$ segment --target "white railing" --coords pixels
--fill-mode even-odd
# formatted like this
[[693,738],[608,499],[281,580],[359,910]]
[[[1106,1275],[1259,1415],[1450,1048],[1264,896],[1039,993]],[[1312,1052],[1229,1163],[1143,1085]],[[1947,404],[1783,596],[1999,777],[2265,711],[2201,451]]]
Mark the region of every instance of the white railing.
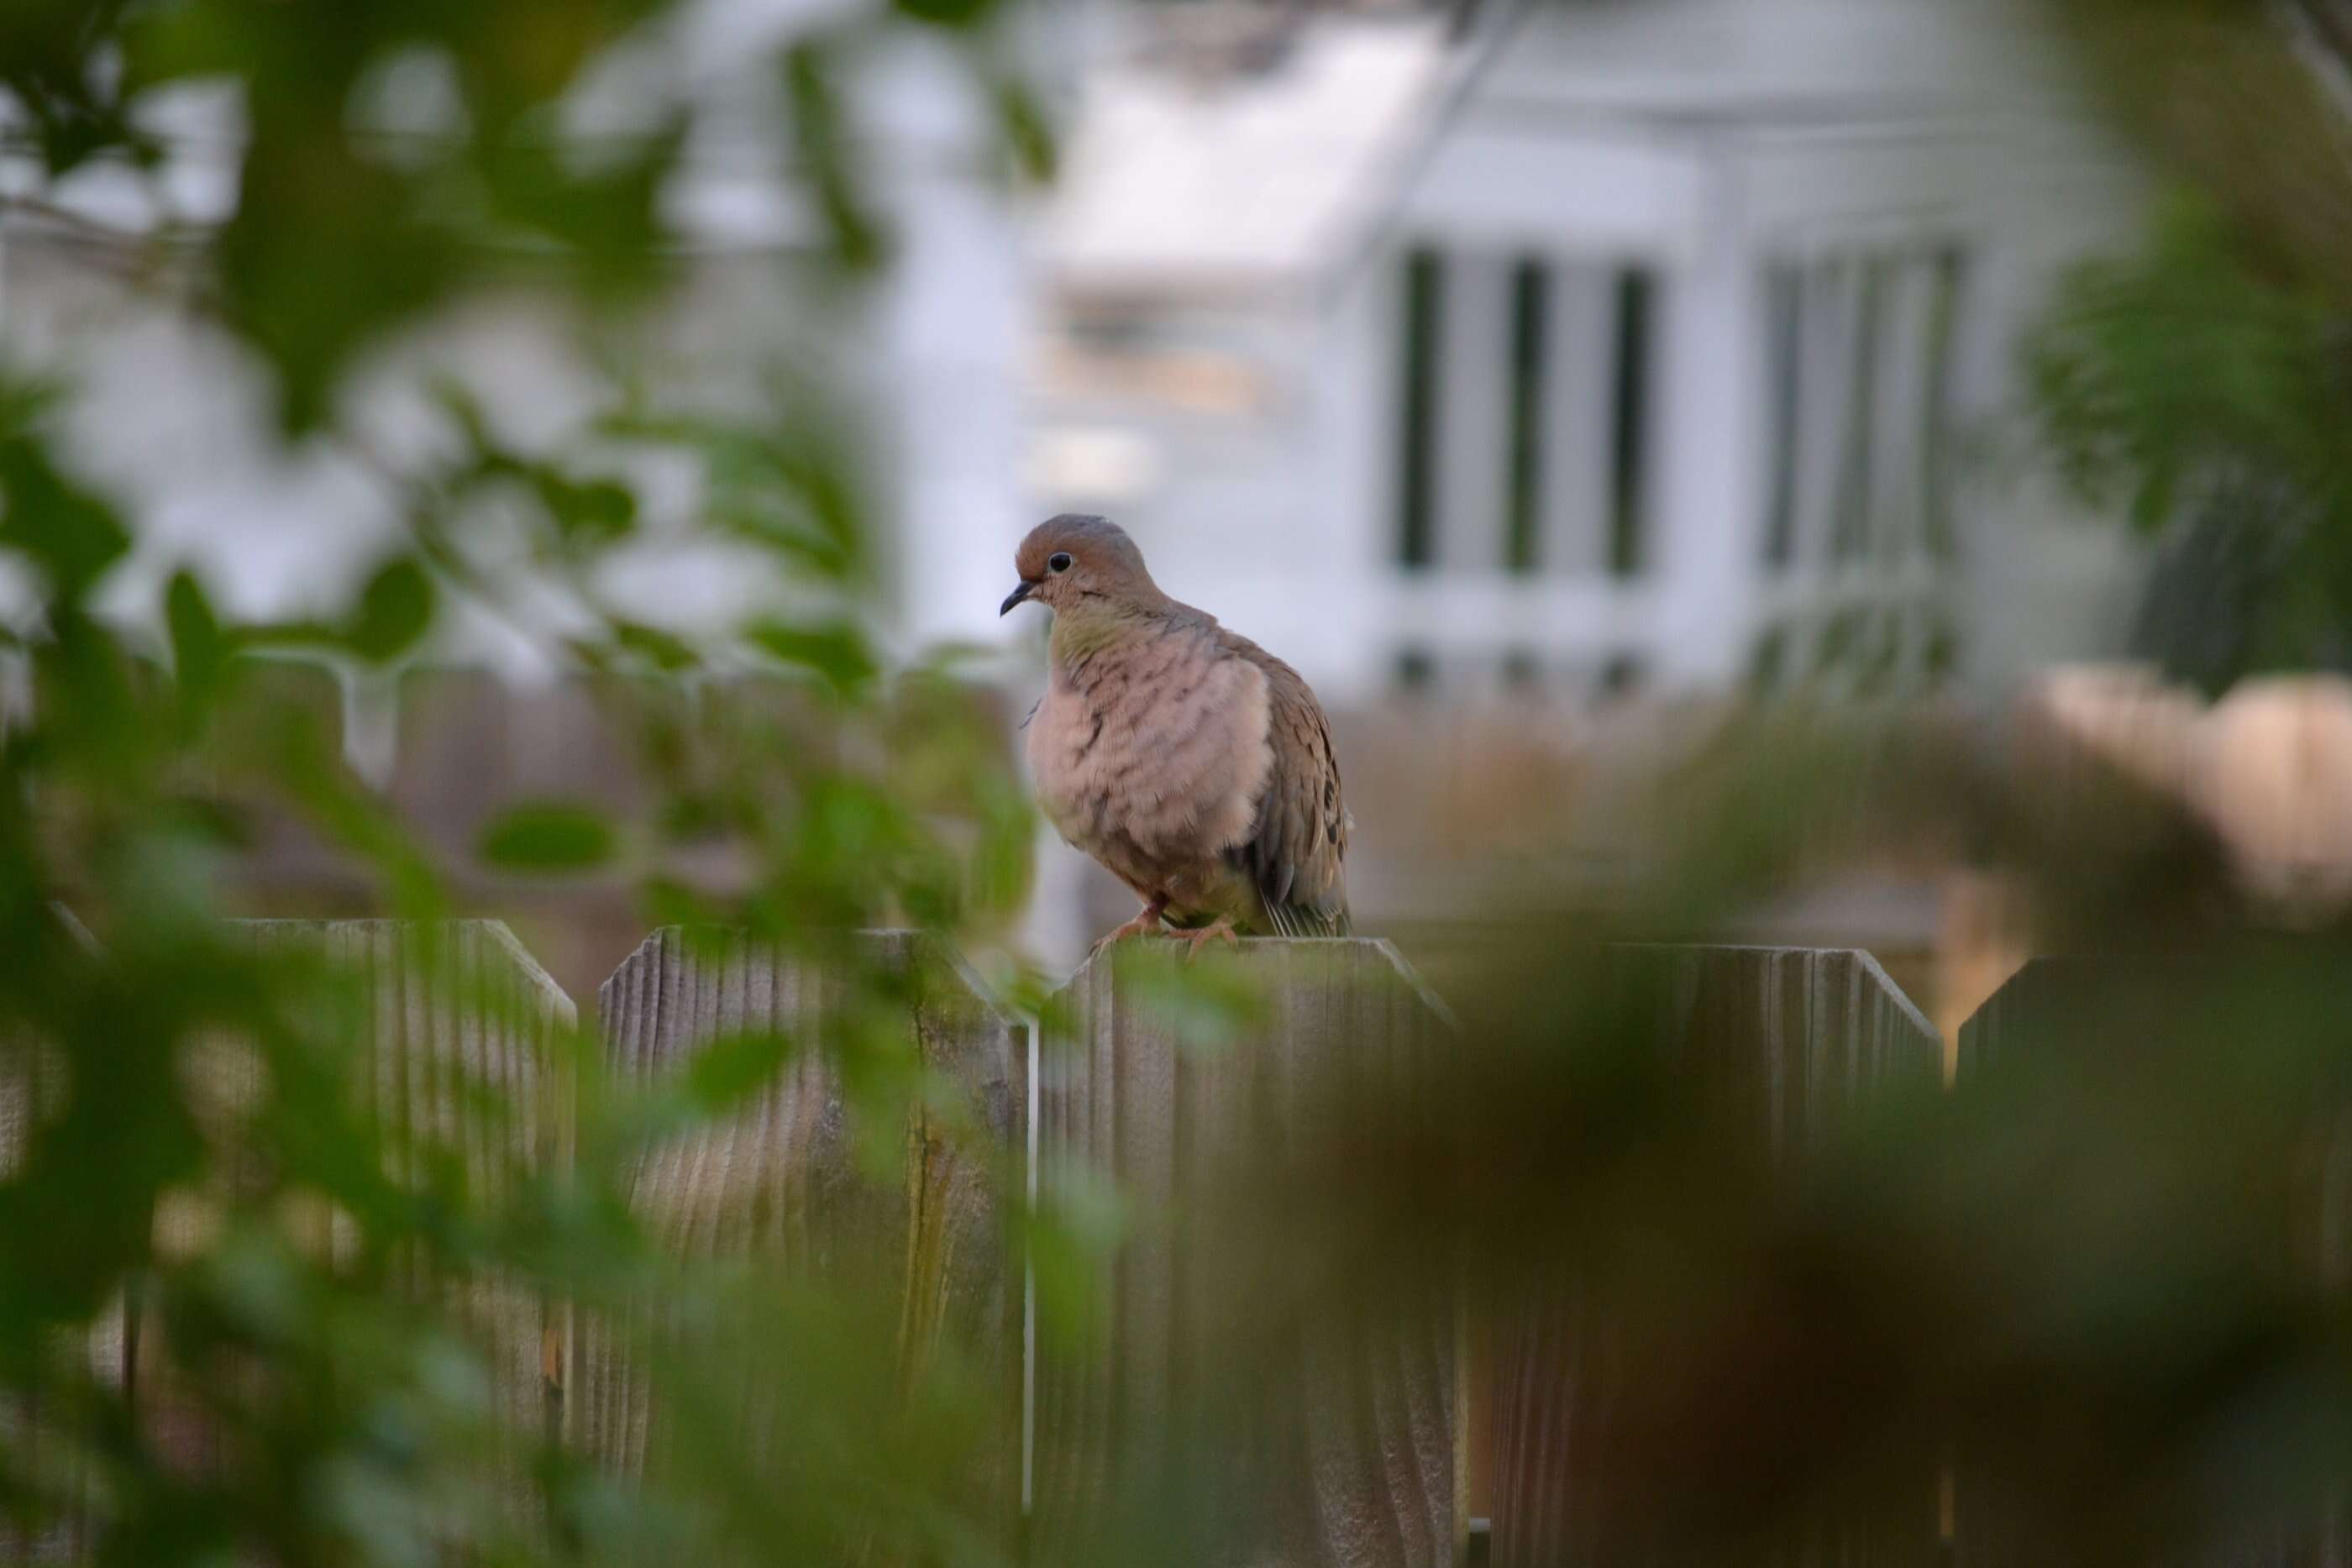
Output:
[[[1688,660],[1675,658],[1667,642],[1685,622],[1675,580],[1668,575],[1518,577],[1492,572],[1399,572],[1381,585],[1374,623],[1398,660],[1414,655],[1433,662],[1443,679],[1476,682],[1481,669],[1499,673],[1515,661],[1548,673],[1621,671],[1640,681],[1659,671],[1688,671]],[[1899,563],[1843,562],[1816,570],[1758,570],[1748,593],[1720,612],[1734,619],[1738,634],[1724,641],[1738,652],[1734,664],[1703,673],[1700,684],[1724,687],[1750,679],[1766,640],[1777,640],[1783,680],[1813,671],[1858,624],[1873,628],[1873,646],[1885,639],[1890,620],[1900,641],[1892,674],[1910,685],[1926,675],[1939,612],[1953,587],[1948,568],[1924,557]]]

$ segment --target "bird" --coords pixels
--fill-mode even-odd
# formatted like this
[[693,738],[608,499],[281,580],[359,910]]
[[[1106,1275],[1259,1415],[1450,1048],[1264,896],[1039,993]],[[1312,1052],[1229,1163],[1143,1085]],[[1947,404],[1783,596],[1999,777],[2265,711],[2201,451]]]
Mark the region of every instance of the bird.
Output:
[[1000,606],[1000,617],[1028,602],[1051,609],[1048,687],[1026,721],[1025,751],[1041,810],[1063,839],[1103,864],[1143,901],[1140,913],[1095,943],[1095,950],[1174,925],[1186,933],[1188,962],[1211,939],[1238,947],[1237,935],[1343,936],[1351,928],[1343,873],[1351,827],[1328,721],[1309,685],[1287,663],[1159,589],[1127,531],[1104,517],[1063,513],[1033,528],[1014,554],[1018,583]]

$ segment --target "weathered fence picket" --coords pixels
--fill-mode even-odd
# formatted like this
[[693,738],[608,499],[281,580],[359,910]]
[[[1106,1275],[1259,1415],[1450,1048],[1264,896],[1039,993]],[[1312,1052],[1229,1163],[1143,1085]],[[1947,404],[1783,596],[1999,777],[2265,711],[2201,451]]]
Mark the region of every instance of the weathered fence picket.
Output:
[[[992,1004],[954,953],[912,932],[866,932],[842,964],[824,964],[728,932],[656,931],[603,987],[603,1024],[609,1064],[617,1077],[652,1085],[720,1039],[772,1032],[795,1044],[777,1077],[737,1112],[652,1149],[638,1166],[633,1200],[665,1242],[685,1258],[766,1260],[795,1274],[882,1288],[902,1302],[898,1354],[916,1363],[945,1343],[998,1374],[1003,1434],[989,1474],[975,1480],[1011,1521],[1018,1500],[1022,1294],[1003,1195],[1018,1188],[984,1167],[993,1151],[1013,1169],[1027,1127],[1027,1029]],[[902,1178],[882,1183],[859,1170],[855,1144],[861,1131],[835,1048],[859,1005],[893,1013],[880,1024],[909,1053],[906,1064],[955,1085],[987,1148],[955,1135],[919,1107],[902,1133]],[[593,1320],[582,1324],[576,1435],[589,1450],[625,1472],[639,1473],[658,1455],[658,1394],[624,1349],[625,1325]],[[851,969],[887,981],[879,996],[856,997],[848,981]]]
[[[314,1009],[360,1000],[352,1074],[395,1181],[416,1184],[435,1159],[457,1159],[475,1198],[497,1204],[521,1180],[569,1160],[569,1083],[551,1038],[577,1022],[572,1002],[497,918],[402,923],[381,918],[298,923],[296,918],[232,922],[257,950],[322,960],[331,986],[310,996]],[[481,1338],[504,1430],[520,1434],[541,1429],[552,1392],[543,1373],[562,1332],[557,1312],[537,1294],[501,1281],[443,1281],[412,1264],[409,1289],[453,1293],[459,1318]],[[341,1256],[352,1241],[335,1218],[320,1215],[317,1241]],[[335,1020],[321,1015],[302,1024],[330,1038]],[[523,1483],[520,1453],[510,1483]]]
[[[1391,1301],[1323,1304],[1305,1287],[1273,1309],[1245,1290],[1266,1280],[1233,1265],[1232,1171],[1279,1182],[1286,1151],[1376,1107],[1446,1049],[1451,1024],[1384,942],[1268,939],[1185,974],[1168,945],[1137,944],[1081,967],[1042,1019],[1036,1175],[1049,1207],[1084,1173],[1115,1185],[1126,1207],[1127,1234],[1090,1289],[1100,1321],[1067,1340],[1044,1328],[1034,1361],[1032,1544],[1039,1562],[1079,1562],[1106,1510],[1167,1506],[1220,1531],[1223,1560],[1283,1568],[1450,1568],[1463,1561],[1466,1517],[1464,1312],[1450,1279]],[[716,1042],[766,1031],[808,1044],[727,1117],[649,1148],[637,1166],[633,1201],[681,1258],[766,1260],[790,1274],[887,1285],[901,1306],[899,1354],[914,1362],[948,1344],[999,1376],[1003,1427],[982,1486],[1011,1524],[1023,1491],[1024,1308],[1009,1180],[1028,1134],[1028,1038],[945,946],[908,933],[864,933],[854,950],[808,958],[732,934],[667,929],[649,936],[601,991],[605,1058],[617,1078],[655,1087]],[[397,1179],[429,1152],[457,1152],[478,1189],[572,1159],[572,1103],[545,1047],[572,1007],[498,922],[239,922],[256,952],[313,956],[351,988],[307,1005],[352,1007],[355,1087],[388,1137]],[[1936,1081],[1943,1056],[1936,1032],[1864,953],[1755,948],[1633,947],[1613,950],[1608,971],[1676,1060],[1728,1085],[1780,1153],[1799,1157],[1876,1087]],[[1609,1326],[1537,1304],[1501,1326],[1494,1416],[1494,1568],[1650,1562],[1643,1544],[1611,1536],[1587,1460],[1628,1391],[1610,1385]],[[627,1325],[583,1320],[493,1285],[471,1285],[461,1307],[496,1366],[503,1416],[519,1434],[559,1424],[567,1438],[625,1473],[642,1474],[660,1451],[661,1394],[627,1353]],[[874,1179],[835,1047],[880,1017],[910,1067],[955,1088],[978,1142],[912,1112],[898,1180]],[[1936,1478],[1922,1476],[1916,1508],[1868,1521],[1825,1521],[1801,1549],[1867,1568],[1932,1559],[1939,1542]],[[1964,1076],[2019,1039],[2069,988],[2038,967],[1994,998],[1963,1038]],[[205,1061],[202,1094],[228,1133],[259,1085],[251,1059],[226,1042]],[[210,1464],[213,1441],[161,1385],[142,1387],[147,1419],[181,1458]],[[1255,998],[1237,1028],[1202,1030],[1196,980]],[[1960,1560],[1996,1561],[1971,1529],[1962,1509]],[[331,1252],[348,1240],[324,1212],[315,1239]],[[499,1115],[478,1116],[469,1084],[492,1088]],[[0,1095],[0,1149],[23,1113]]]
[[1264,1013],[1214,1051],[1190,1045],[1170,945],[1142,944],[1094,957],[1056,998],[1041,1026],[1039,1166],[1046,1204],[1085,1177],[1111,1180],[1129,1207],[1133,1227],[1098,1285],[1101,1314],[1074,1349],[1040,1324],[1033,1534],[1047,1561],[1087,1562],[1088,1533],[1108,1510],[1154,1509],[1171,1529],[1229,1532],[1201,1544],[1215,1560],[1312,1568],[1442,1568],[1459,1560],[1465,1531],[1458,1296],[1448,1280],[1431,1281],[1416,1298],[1389,1303],[1254,1296],[1224,1265],[1245,1239],[1223,1227],[1236,1217],[1211,1201],[1238,1155],[1254,1170],[1278,1173],[1282,1150],[1415,1074],[1447,1034],[1443,1015],[1385,942],[1318,939],[1251,941],[1233,962],[1242,986],[1263,999]]
[[[494,1204],[530,1175],[570,1158],[569,1085],[551,1040],[575,1023],[575,1007],[499,921],[466,919],[437,922],[257,920],[231,922],[231,929],[255,956],[316,967],[318,984],[285,993],[302,1011],[294,1027],[320,1040],[351,1040],[348,1090],[373,1124],[391,1180],[413,1186],[436,1164],[454,1161],[476,1198]],[[444,1295],[478,1339],[490,1370],[500,1427],[518,1436],[541,1430],[552,1392],[544,1375],[551,1343],[562,1338],[556,1309],[524,1288],[499,1281],[436,1279],[425,1260],[404,1260],[404,1287]],[[260,1061],[246,1041],[218,1040],[200,1059],[197,1097],[208,1132],[227,1141],[227,1169],[251,1174],[255,1155],[242,1140],[241,1121],[268,1090]],[[150,1412],[173,1449],[198,1466],[215,1462],[215,1434],[174,1406],[165,1380],[142,1375]],[[312,1218],[312,1243],[341,1259],[354,1244],[348,1219],[322,1209]],[[159,1217],[157,1247],[174,1251],[191,1228],[209,1223],[201,1210],[179,1209]],[[512,1453],[509,1487],[522,1488],[525,1455]]]
[[[1935,1030],[1867,954],[1851,951],[1712,946],[1629,946],[1611,949],[1603,975],[1645,1037],[1693,1072],[1712,1073],[1751,1111],[1776,1154],[1795,1155],[1827,1130],[1867,1092],[1894,1082],[1933,1083],[1941,1071],[1942,1045]],[[1587,1319],[1567,1300],[1525,1304],[1499,1327],[1493,1437],[1496,1475],[1491,1553],[1493,1568],[1548,1568],[1566,1563],[1612,1568],[1661,1561],[1655,1542],[1627,1539],[1622,1518],[1600,1490],[1614,1411],[1629,1403],[1623,1368],[1612,1352],[1616,1325]],[[1934,1561],[1939,1534],[1935,1477],[1922,1475],[1911,1507],[1886,1518],[1822,1521],[1790,1549],[1787,1561],[1846,1563],[1866,1568]]]

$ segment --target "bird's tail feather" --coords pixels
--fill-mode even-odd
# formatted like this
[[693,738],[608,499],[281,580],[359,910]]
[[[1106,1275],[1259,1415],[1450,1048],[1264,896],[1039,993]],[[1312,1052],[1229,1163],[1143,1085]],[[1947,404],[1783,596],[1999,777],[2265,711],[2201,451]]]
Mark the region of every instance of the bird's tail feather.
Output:
[[1293,904],[1268,904],[1265,911],[1276,934],[1287,937],[1331,937],[1349,936],[1352,932],[1352,922],[1349,906],[1343,902],[1328,908]]

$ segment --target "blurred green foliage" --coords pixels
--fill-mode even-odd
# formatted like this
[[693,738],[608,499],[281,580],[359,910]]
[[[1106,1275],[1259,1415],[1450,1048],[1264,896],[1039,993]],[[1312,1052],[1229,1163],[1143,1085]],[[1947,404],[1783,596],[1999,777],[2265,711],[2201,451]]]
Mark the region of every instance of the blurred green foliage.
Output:
[[[344,417],[343,396],[369,352],[488,291],[524,287],[572,306],[586,332],[657,309],[678,268],[660,196],[680,162],[684,104],[626,136],[581,140],[566,109],[604,57],[681,24],[674,0],[178,0],[165,5],[29,0],[0,9],[0,83],[15,110],[6,133],[52,182],[100,164],[151,175],[164,161],[145,110],[171,88],[226,89],[240,107],[236,207],[223,229],[109,238],[266,371],[283,440],[350,452],[394,500],[405,528],[341,606],[293,622],[242,620],[182,569],[146,625],[96,608],[133,542],[101,476],[72,472],[58,432],[68,392],[0,365],[0,553],[31,589],[5,652],[12,683],[0,774],[0,1545],[17,1556],[121,1563],[1004,1562],[1003,1502],[970,1484],[997,1439],[992,1386],[950,1347],[910,1362],[898,1310],[809,1279],[688,1266],[656,1244],[627,1197],[648,1142],[728,1116],[805,1052],[831,1059],[869,1138],[924,1105],[933,1136],[968,1141],[990,1181],[1018,1183],[978,1126],[948,1114],[905,1033],[849,1021],[808,1040],[768,1033],[717,1042],[681,1082],[646,1094],[607,1081],[595,1033],[552,1014],[524,1030],[532,1089],[436,1061],[451,1126],[406,1125],[367,1091],[370,998],[341,964],[229,926],[235,869],[264,836],[294,830],[353,870],[374,909],[419,921],[458,914],[452,885],[471,876],[617,878],[652,921],[730,925],[836,967],[841,1019],[904,1017],[903,980],[856,961],[843,931],[894,922],[989,939],[1025,897],[1031,820],[986,702],[945,660],[888,667],[869,633],[871,504],[854,477],[861,432],[825,398],[780,398],[719,416],[617,391],[587,432],[604,457],[513,447],[461,389],[442,390],[430,454],[387,460]],[[604,685],[647,804],[625,822],[586,798],[514,803],[453,860],[346,767],[336,726],[279,661],[322,663],[359,680],[411,667],[457,612],[494,617]],[[1042,113],[1005,62],[1002,6],[971,1],[851,9],[772,47],[789,190],[820,222],[792,267],[845,304],[889,253],[845,75],[908,35],[961,62],[1002,124],[1007,168],[1045,165]],[[691,642],[607,605],[598,573],[645,533],[644,497],[610,462],[614,447],[683,455],[710,478],[698,537],[725,539],[775,574],[775,602],[739,628]],[[663,1390],[677,1453],[635,1486],[510,1399],[512,1345],[485,1329],[541,1301],[606,1323]],[[514,995],[403,947],[409,1001],[479,1030],[517,1027]],[[381,124],[384,75],[420,61],[454,85],[434,124]],[[554,1084],[575,1108],[563,1151],[494,1133],[549,1118]],[[556,591],[572,608],[557,632],[514,612],[520,597]],[[540,1368],[533,1330],[525,1378],[562,1406],[562,1367]]]
[[[601,600],[596,569],[646,531],[646,497],[585,453],[519,450],[458,391],[438,401],[448,440],[427,459],[369,463],[407,526],[344,605],[294,624],[244,621],[179,570],[146,629],[98,612],[132,539],[102,483],[63,458],[58,388],[0,381],[0,549],[37,607],[8,637],[0,779],[0,1088],[25,1113],[0,1128],[0,1542],[20,1556],[155,1563],[678,1563],[994,1564],[1024,1553],[976,1474],[1004,1458],[986,1368],[902,1354],[901,1303],[756,1260],[691,1265],[659,1245],[628,1194],[649,1146],[730,1115],[813,1052],[831,1061],[866,1122],[869,1166],[915,1105],[1007,1193],[1018,1179],[882,1018],[904,1016],[904,978],[856,960],[851,929],[893,922],[984,943],[1025,897],[1031,816],[992,717],[950,653],[900,665],[869,631],[876,535],[848,420],[806,391],[723,418],[616,392],[594,435],[690,456],[710,481],[700,528],[772,566],[779,601],[709,642],[643,623]],[[2248,1540],[2319,1537],[2352,1469],[2341,931],[2283,948],[2215,944],[2231,907],[2211,843],[2165,804],[2120,789],[2061,792],[1947,727],[1788,712],[1722,727],[1641,802],[1634,885],[1611,908],[1507,908],[1462,977],[1459,1047],[1311,1137],[1189,1195],[1188,1223],[1217,1236],[1187,1288],[1249,1302],[1197,1373],[1202,1400],[1264,1415],[1302,1315],[1464,1282],[1483,1333],[1563,1299],[1587,1322],[1627,1325],[1601,1474],[1651,1560],[1786,1562],[1810,1521],[1955,1493],[1954,1555],[1968,1561],[2131,1563],[2224,1557]],[[44,170],[156,161],[138,108],[163,86],[226,79],[246,104],[239,205],[225,233],[158,236],[208,311],[269,371],[289,440],[347,441],[339,396],[371,348],[524,269],[600,321],[656,300],[670,267],[657,195],[681,148],[673,120],[590,160],[562,156],[560,106],[606,49],[677,13],[672,0],[19,0],[0,11],[0,74]],[[2284,562],[2252,600],[2265,631],[2217,654],[2214,669],[2315,655],[2346,605],[2342,208],[2296,197],[2331,133],[2270,141],[2195,104],[2216,81],[2293,106],[2252,5],[2083,4],[2086,42],[2112,69],[2161,68],[2126,112],[2207,189],[2142,259],[2087,272],[2038,351],[2048,429],[2084,482],[2134,496],[2151,526],[2190,513],[2265,531]],[[461,876],[624,878],[647,921],[735,926],[833,967],[845,993],[820,1038],[745,1030],[651,1092],[611,1081],[594,1035],[550,1014],[531,1029],[533,1071],[575,1104],[568,1158],[385,1123],[361,1088],[367,998],[342,967],[226,925],[235,868],[288,821],[362,872],[371,908],[419,920],[452,914]],[[2028,879],[2049,944],[2163,956],[2130,993],[1976,1058],[1955,1092],[1864,1097],[1804,1149],[1780,1146],[1752,1111],[1770,1076],[1684,1072],[1591,957],[1605,937],[1683,938],[1816,864],[1927,841]],[[625,821],[582,799],[537,799],[496,816],[453,858],[351,774],[317,706],[278,679],[292,656],[375,675],[412,662],[457,608],[506,620],[605,685],[646,799]],[[852,298],[892,253],[844,72],[906,28],[946,45],[999,116],[1009,168],[1051,168],[1045,119],[1003,63],[996,4],[926,0],[840,14],[768,59],[824,284]],[[517,1417],[483,1318],[550,1302],[604,1325],[664,1388],[674,1447],[639,1479]],[[1216,1422],[1163,1435],[1177,1464],[1109,1500],[1086,1565],[1223,1561],[1250,1523]],[[1087,1330],[1100,1258],[1147,1215],[1074,1173],[1018,1223],[1048,1337]],[[377,72],[418,57],[446,68],[459,112],[409,143],[353,120]],[[1214,970],[1138,990],[1192,1051],[1229,1051],[1254,1014]],[[517,1016],[486,977],[420,959],[414,982],[468,1017]],[[524,586],[556,584],[580,613],[554,634],[511,612]],[[520,503],[521,552],[482,549],[480,503]],[[509,1086],[457,1084],[488,1125],[522,1117]],[[699,874],[713,844],[740,874]]]
[[2177,677],[2218,693],[2243,674],[2297,668],[2352,669],[2352,447],[2343,437],[2352,413],[2352,119],[2343,94],[2352,77],[2352,39],[2331,0],[2273,6],[2234,0],[2053,0],[2125,131],[2149,157],[2171,192],[2140,255],[2087,264],[2070,280],[2029,347],[2032,411],[2064,471],[2095,504],[2127,504],[2135,527],[2158,539],[2158,565],[2136,633],[2140,651]]

